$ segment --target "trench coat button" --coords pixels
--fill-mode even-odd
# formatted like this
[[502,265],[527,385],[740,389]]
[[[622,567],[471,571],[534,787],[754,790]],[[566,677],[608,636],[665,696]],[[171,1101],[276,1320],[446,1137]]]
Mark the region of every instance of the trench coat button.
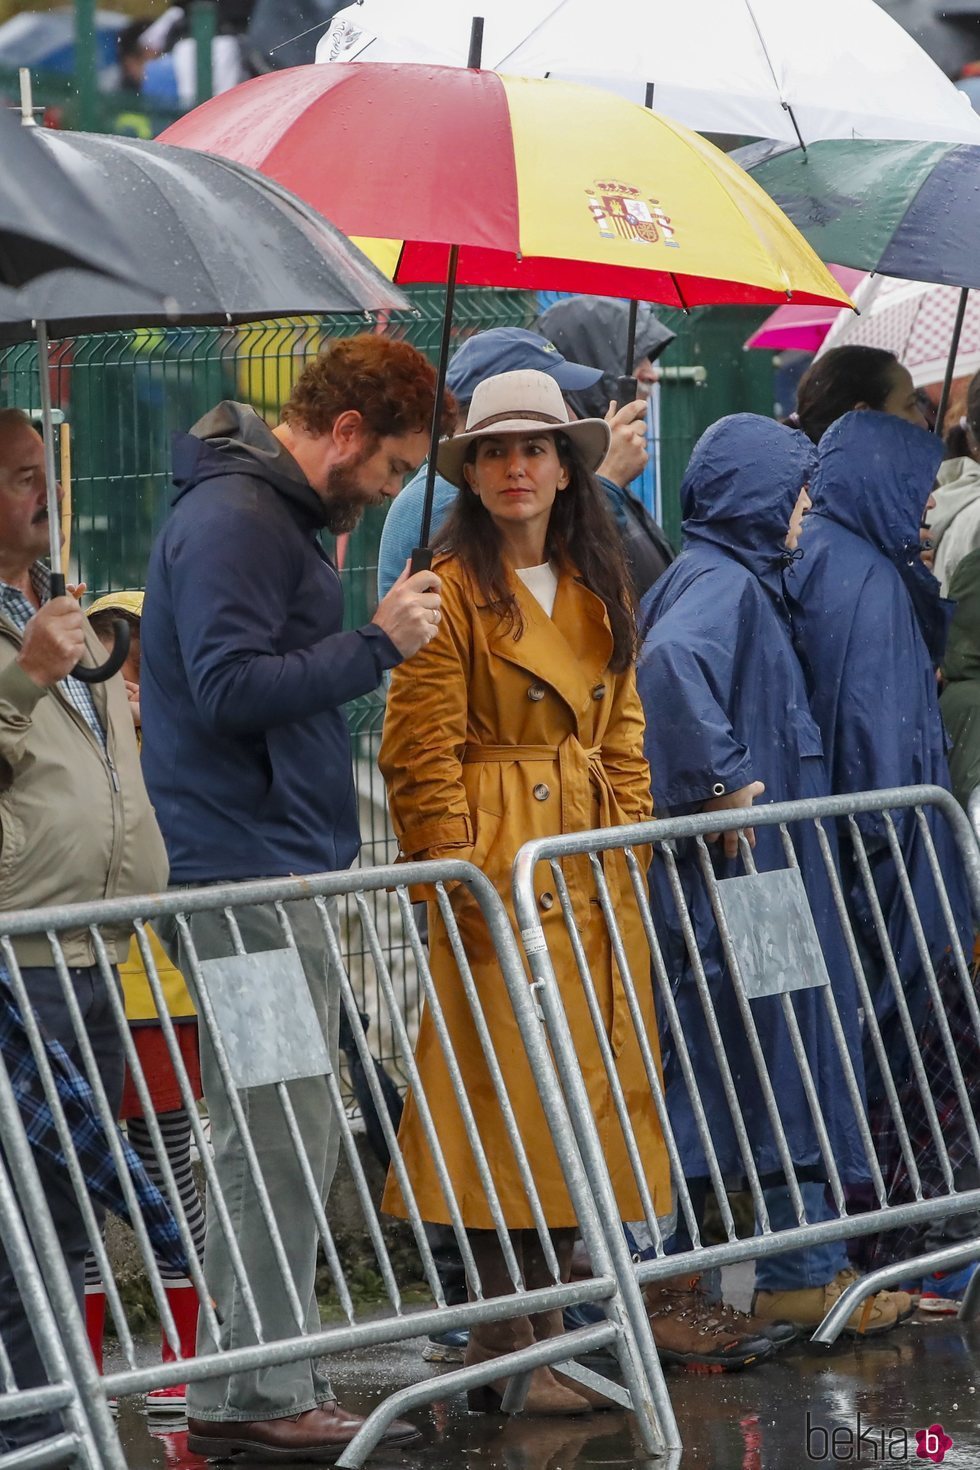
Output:
[[592,689],[592,699],[598,701],[604,698],[606,691],[606,687],[603,683],[599,683]]
[[722,796],[726,794],[726,789],[724,783],[718,782],[713,785],[712,790],[713,796],[718,797]]
[[554,895],[550,892],[545,892],[540,895],[539,901],[539,905],[542,910],[546,912],[550,910],[554,905],[555,901]]
[[540,783],[534,786],[532,794],[537,801],[544,801],[548,799],[550,795],[550,789],[548,785],[544,783]]
[[529,687],[527,691],[527,695],[528,699],[537,702],[544,698],[545,692],[544,687],[538,684],[534,684]]

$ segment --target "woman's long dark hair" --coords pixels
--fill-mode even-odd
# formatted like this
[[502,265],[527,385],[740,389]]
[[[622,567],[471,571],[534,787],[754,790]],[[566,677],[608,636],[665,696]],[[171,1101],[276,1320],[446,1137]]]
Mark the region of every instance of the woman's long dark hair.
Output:
[[830,350],[811,365],[800,380],[797,391],[797,417],[799,426],[816,445],[831,424],[862,402],[873,410],[881,410],[894,385],[894,373],[899,360],[888,350],[859,345],[849,345]]
[[[615,673],[624,672],[635,660],[637,637],[631,582],[619,532],[598,479],[587,468],[570,438],[557,432],[555,441],[559,459],[570,477],[567,487],[556,495],[546,535],[545,557],[565,571],[574,566],[586,586],[603,601],[607,611],[614,645],[608,668]],[[487,603],[518,639],[525,629],[520,607],[507,579],[500,533],[478,496],[468,489],[462,491],[440,532],[438,551],[457,555],[472,573]],[[469,464],[475,461],[477,440],[466,457]]]

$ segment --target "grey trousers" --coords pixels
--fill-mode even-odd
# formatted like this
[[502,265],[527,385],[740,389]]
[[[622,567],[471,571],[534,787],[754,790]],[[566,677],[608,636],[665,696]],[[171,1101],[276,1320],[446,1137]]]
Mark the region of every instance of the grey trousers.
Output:
[[[98,967],[72,968],[69,973],[111,1107],[117,1111],[122,1099],[124,1072],[123,1043],[114,1020],[105,980]],[[41,1179],[81,1313],[84,1317],[84,1266],[89,1244],[84,1222],[67,1172],[35,1154]],[[48,1380],[27,1315],[22,1304],[6,1254],[0,1246],[0,1331],[19,1389],[44,1386]],[[24,968],[22,974],[44,1034],[61,1042],[72,1061],[84,1073],[84,1065],[55,968]],[[43,1416],[9,1420],[0,1425],[0,1450],[12,1450],[59,1433],[62,1427],[60,1413]],[[93,1208],[100,1224],[105,1210],[93,1198]]]
[[[297,1337],[298,1331],[215,1058],[212,1042],[202,1017],[200,1039],[203,1088],[209,1115],[216,1173],[255,1301],[265,1342]],[[307,1331],[319,1331],[320,1317],[314,1288],[318,1238],[315,1220],[275,1086],[240,1089],[238,1094],[271,1203],[299,1301],[305,1307]],[[328,1379],[309,1360],[224,1375],[188,1385],[188,1417],[215,1422],[267,1420],[301,1413],[334,1399]],[[320,915],[312,901],[298,901],[285,906],[334,1067],[338,1055],[339,986],[329,964]],[[287,1083],[288,1092],[321,1199],[326,1202],[337,1161],[339,1131],[323,1076]],[[208,1198],[204,1274],[222,1326],[222,1348],[228,1351],[256,1344],[257,1339],[235,1275],[223,1230]],[[250,953],[284,948],[286,944],[272,904],[236,910],[244,948]],[[221,958],[234,952],[221,914],[208,912],[190,916],[191,937],[199,960]],[[162,941],[194,991],[192,971],[172,920],[156,925]],[[215,1349],[201,1322],[197,1351],[204,1356]]]

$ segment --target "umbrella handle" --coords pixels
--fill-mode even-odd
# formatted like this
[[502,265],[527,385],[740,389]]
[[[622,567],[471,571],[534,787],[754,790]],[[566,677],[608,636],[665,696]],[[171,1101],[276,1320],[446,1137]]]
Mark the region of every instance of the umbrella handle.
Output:
[[[120,670],[128,655],[130,644],[130,625],[125,619],[115,619],[114,624],[114,644],[107,660],[99,666],[94,667],[78,664],[72,671],[72,676],[87,684],[101,683],[107,680]],[[66,595],[66,583],[62,573],[52,573],[50,578],[51,586],[50,590],[52,598]]]
[[431,570],[433,555],[431,546],[414,548],[411,556],[410,577],[419,572]]

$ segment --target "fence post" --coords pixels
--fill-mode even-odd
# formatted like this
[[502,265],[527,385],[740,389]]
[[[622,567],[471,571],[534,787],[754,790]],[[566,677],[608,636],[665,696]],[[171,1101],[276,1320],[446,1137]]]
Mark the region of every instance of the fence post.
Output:
[[97,67],[95,13],[95,0],[75,0],[75,65],[78,94],[78,120],[82,131],[94,131],[97,119]]
[[217,30],[217,8],[213,0],[195,0],[190,9],[191,32],[195,43],[196,63],[196,101],[199,105],[213,96],[213,64],[212,49]]

